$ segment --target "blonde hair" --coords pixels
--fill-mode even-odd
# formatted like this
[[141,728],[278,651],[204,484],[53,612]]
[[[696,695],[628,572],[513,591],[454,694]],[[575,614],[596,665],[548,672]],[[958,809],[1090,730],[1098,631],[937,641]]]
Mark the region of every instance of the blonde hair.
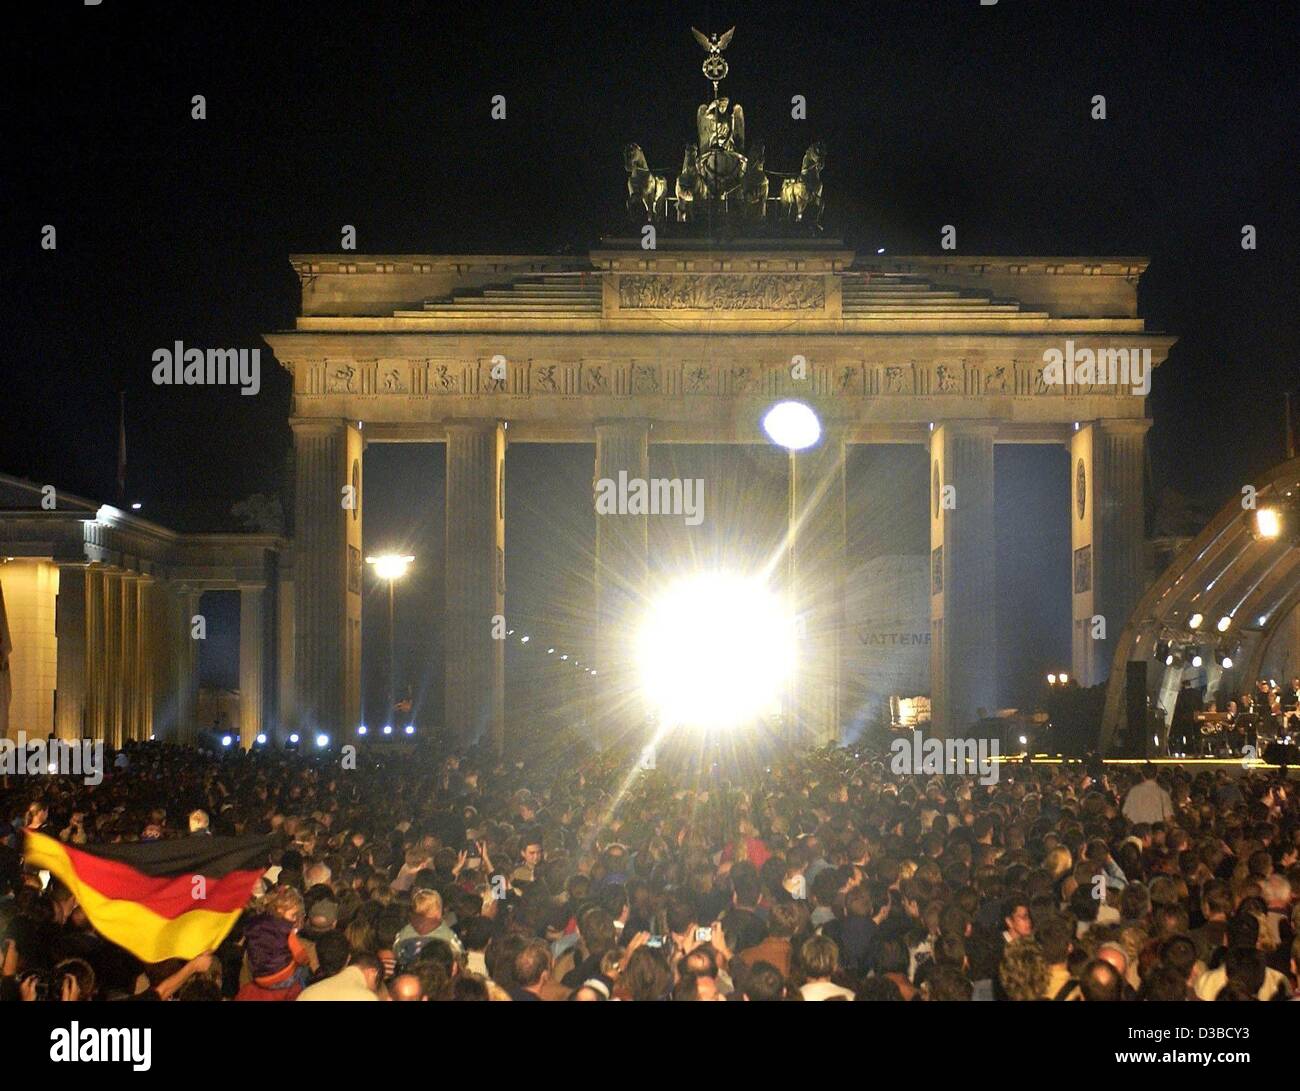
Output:
[[423,889],[414,891],[411,901],[413,912],[424,917],[441,916],[443,908],[442,896],[436,891]]
[[1050,874],[1054,881],[1058,880],[1073,870],[1073,859],[1070,851],[1065,845],[1058,845],[1048,850],[1044,857],[1043,866]]
[[258,900],[256,907],[258,911],[284,917],[288,916],[300,923],[304,914],[304,903],[301,895],[295,888],[285,885],[279,885],[273,888]]

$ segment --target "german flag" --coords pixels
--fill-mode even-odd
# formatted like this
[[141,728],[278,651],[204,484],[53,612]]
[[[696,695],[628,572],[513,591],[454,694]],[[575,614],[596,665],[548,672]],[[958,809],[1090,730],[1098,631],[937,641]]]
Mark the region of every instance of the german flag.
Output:
[[24,855],[27,866],[47,870],[72,890],[91,924],[100,934],[148,963],[174,958],[190,959],[218,946],[236,922],[265,868],[274,838],[199,836],[149,842],[74,847],[28,829]]

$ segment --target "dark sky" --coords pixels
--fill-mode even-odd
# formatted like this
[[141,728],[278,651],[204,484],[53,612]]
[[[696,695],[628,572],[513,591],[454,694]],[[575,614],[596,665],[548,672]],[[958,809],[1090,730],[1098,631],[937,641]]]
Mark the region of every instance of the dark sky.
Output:
[[[292,324],[297,300],[289,253],[338,250],[341,224],[357,225],[359,252],[581,251],[617,222],[623,142],[639,141],[655,166],[676,166],[704,85],[690,24],[718,31],[736,23],[727,91],[746,108],[749,138],[765,140],[770,168],[791,169],[814,136],[829,146],[827,227],[855,246],[934,254],[942,224],[957,225],[960,253],[1150,255],[1139,301],[1150,326],[1181,338],[1153,381],[1151,482],[1218,504],[1283,454],[1281,390],[1300,385],[1296,266],[1296,5],[1171,2],[939,2],[699,4],[187,3],[50,1],[12,25],[4,47],[6,362],[0,392],[0,469],[107,500],[114,497],[118,389],[127,391],[130,495],[154,518],[184,530],[234,529],[227,512],[238,498],[276,488],[289,450],[287,375],[266,367],[262,394],[150,385],[150,352],[164,344],[259,347],[258,334]],[[580,509],[589,503],[588,452],[572,448],[512,455],[512,474],[541,484],[578,477],[564,508],[522,512],[512,543],[512,589],[529,611],[545,611],[555,588],[545,561],[548,542],[581,554]],[[1065,585],[1066,521],[1028,517],[1024,497],[1053,495],[1053,451],[999,453],[1000,546],[1032,567],[1005,589],[1004,610],[1029,604],[1024,587]],[[368,466],[369,502],[367,537],[438,537],[441,450],[387,452]],[[880,527],[924,527],[909,497],[871,497],[860,552],[895,549]],[[1068,654],[1068,629],[1053,623],[1003,645]],[[433,628],[415,590],[410,656],[425,657]],[[431,597],[441,548],[422,549]],[[208,120],[190,120],[191,95],[206,95]],[[1256,225],[1259,250],[1241,250],[1241,225]],[[39,249],[42,225],[57,226],[58,250]],[[489,120],[490,97],[506,95],[507,120]],[[807,96],[808,120],[790,119],[791,95]],[[1106,95],[1108,120],[1089,118],[1091,95]],[[1003,688],[1022,686],[1008,661]]]

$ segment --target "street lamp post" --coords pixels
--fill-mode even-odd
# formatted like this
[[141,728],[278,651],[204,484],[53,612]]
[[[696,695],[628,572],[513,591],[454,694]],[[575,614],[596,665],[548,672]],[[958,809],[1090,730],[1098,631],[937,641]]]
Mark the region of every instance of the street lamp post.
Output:
[[395,702],[395,582],[405,574],[414,557],[410,555],[384,554],[366,558],[367,563],[373,565],[376,575],[388,583],[389,654],[390,680],[388,695],[388,704],[385,714],[385,721],[391,716]]
[[763,416],[761,426],[770,441],[788,451],[789,503],[785,544],[786,592],[790,622],[795,625],[794,660],[787,680],[783,703],[783,728],[789,741],[805,728],[801,705],[805,699],[800,675],[808,669],[809,651],[804,619],[809,608],[807,599],[808,561],[799,554],[800,527],[807,513],[806,506],[811,498],[801,494],[799,453],[816,446],[822,437],[822,425],[814,409],[800,401],[782,401],[770,407]]

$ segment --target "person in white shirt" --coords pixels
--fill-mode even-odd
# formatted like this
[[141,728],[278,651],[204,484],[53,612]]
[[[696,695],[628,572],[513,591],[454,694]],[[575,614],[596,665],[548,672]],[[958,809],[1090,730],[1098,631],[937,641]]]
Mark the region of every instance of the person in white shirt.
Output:
[[799,952],[799,959],[808,980],[799,990],[805,1001],[823,1001],[833,999],[854,1000],[855,994],[850,990],[834,983],[832,979],[839,969],[839,953],[837,945],[828,936],[814,935],[803,942]]
[[1123,816],[1133,823],[1153,823],[1166,821],[1174,815],[1173,803],[1169,793],[1157,783],[1155,767],[1149,764],[1143,767],[1143,780],[1128,791],[1122,809]]
[[372,955],[357,955],[340,972],[313,984],[302,990],[295,1001],[375,1001],[379,999],[376,991],[382,972],[378,960]]

